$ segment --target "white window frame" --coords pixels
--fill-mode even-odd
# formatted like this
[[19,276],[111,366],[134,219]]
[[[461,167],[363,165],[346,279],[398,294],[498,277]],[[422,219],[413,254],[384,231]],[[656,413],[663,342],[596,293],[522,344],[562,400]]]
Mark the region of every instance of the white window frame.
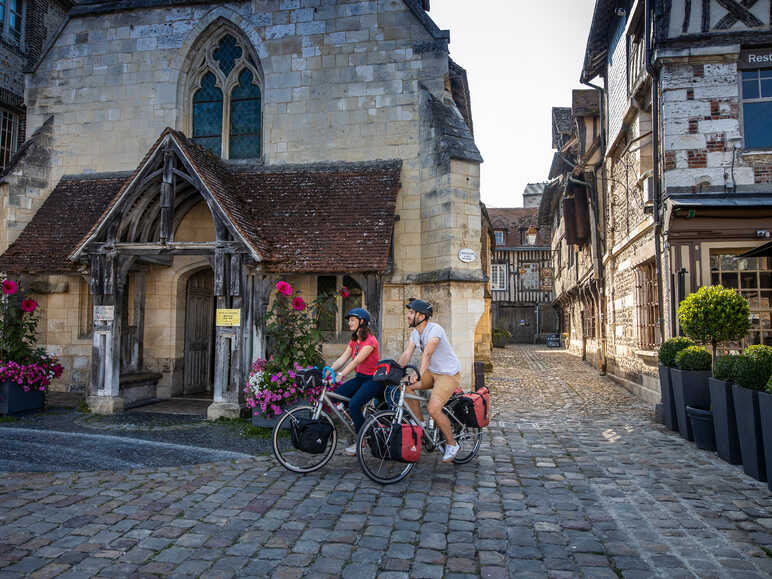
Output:
[[503,246],[505,243],[505,232],[502,230],[496,230],[494,231],[495,239],[495,244],[498,246]]
[[772,68],[767,67],[758,69],[738,70],[738,78],[740,86],[740,93],[739,120],[743,135],[743,141],[746,148],[758,151],[767,151],[772,149],[772,141],[762,145],[752,145],[748,144],[745,132],[745,104],[768,103],[772,102],[772,97],[768,96],[765,97],[761,95],[761,79],[759,78],[758,84],[759,98],[746,98],[744,88],[744,82],[743,73],[748,72],[757,72],[760,78],[761,71],[770,71]]
[[7,42],[15,46],[22,48],[24,44],[24,37],[26,17],[26,2],[23,0],[18,0],[18,12],[21,26],[18,39],[11,33],[10,24],[11,4],[11,0],[3,0],[3,6],[0,6],[0,9],[3,13],[0,22],[0,37]]
[[508,268],[506,263],[493,263],[491,266],[491,275],[490,277],[491,291],[507,291]]

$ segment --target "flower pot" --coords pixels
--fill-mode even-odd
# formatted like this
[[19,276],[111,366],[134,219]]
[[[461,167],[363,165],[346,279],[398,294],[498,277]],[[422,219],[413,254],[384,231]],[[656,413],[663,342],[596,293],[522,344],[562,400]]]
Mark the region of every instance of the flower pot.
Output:
[[711,411],[687,406],[686,409],[694,436],[696,447],[702,450],[715,451],[716,449],[713,424],[713,415]]
[[5,415],[18,413],[27,411],[42,410],[44,406],[45,392],[33,389],[26,391],[20,386],[13,382],[2,382],[0,385],[0,414]]
[[679,433],[685,440],[694,441],[694,435],[686,411],[686,406],[704,409],[710,409],[710,394],[708,384],[708,379],[711,375],[711,371],[688,371],[671,368],[671,378]]
[[717,454],[725,461],[731,464],[738,464],[742,462],[740,450],[736,419],[731,387],[732,383],[711,377],[709,383],[714,432]]
[[659,363],[659,375],[661,394],[661,401],[663,412],[664,423],[667,428],[674,431],[678,431],[678,426],[671,380],[671,368]]
[[[765,459],[765,464],[772,464],[772,394],[765,392],[758,392],[759,406],[759,411]],[[768,488],[772,491],[772,477],[768,477]]]
[[763,481],[767,480],[760,416],[758,391],[743,388],[735,384],[732,387],[733,399],[743,467],[744,472],[757,480]]

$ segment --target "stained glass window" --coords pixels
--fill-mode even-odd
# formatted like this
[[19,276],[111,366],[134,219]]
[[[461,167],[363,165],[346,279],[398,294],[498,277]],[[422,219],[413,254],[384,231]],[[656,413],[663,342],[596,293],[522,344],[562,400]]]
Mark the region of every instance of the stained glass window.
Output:
[[214,57],[219,63],[220,69],[226,77],[231,73],[235,65],[236,60],[242,56],[242,48],[238,46],[236,39],[232,35],[227,35],[222,38],[217,49],[214,53]]
[[234,159],[247,158],[255,158],[260,156],[261,95],[260,88],[253,83],[253,75],[247,68],[239,73],[239,83],[233,90],[231,98],[230,157]]
[[215,86],[216,80],[213,73],[209,72],[202,79],[201,88],[195,93],[193,101],[193,140],[209,150],[217,156],[221,156],[222,142],[223,96],[221,89]]

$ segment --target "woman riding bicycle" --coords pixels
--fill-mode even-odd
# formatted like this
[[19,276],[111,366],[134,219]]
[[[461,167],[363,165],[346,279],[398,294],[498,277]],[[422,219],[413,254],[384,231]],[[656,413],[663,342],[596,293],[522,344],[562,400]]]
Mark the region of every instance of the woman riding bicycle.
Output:
[[[358,433],[365,421],[361,409],[368,402],[383,392],[384,385],[373,381],[372,377],[375,372],[380,353],[378,341],[371,332],[369,326],[371,318],[368,312],[362,308],[355,308],[346,313],[345,317],[352,335],[345,351],[331,366],[336,375],[336,380],[342,380],[343,376],[355,371],[355,376],[341,385],[334,391],[338,394],[351,398],[348,404],[349,413]],[[356,443],[344,449],[345,455],[356,456]]]

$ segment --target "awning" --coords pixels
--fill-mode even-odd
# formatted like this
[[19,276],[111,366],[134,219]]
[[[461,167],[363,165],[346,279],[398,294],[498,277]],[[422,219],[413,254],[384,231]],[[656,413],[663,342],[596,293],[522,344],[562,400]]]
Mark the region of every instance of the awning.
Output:
[[772,241],[763,244],[755,248],[737,256],[738,258],[757,257],[768,257],[772,256]]
[[672,202],[674,207],[754,207],[765,206],[772,207],[772,196],[756,195],[744,195],[735,194],[718,196],[708,195],[693,195],[681,197],[672,196],[667,198]]

